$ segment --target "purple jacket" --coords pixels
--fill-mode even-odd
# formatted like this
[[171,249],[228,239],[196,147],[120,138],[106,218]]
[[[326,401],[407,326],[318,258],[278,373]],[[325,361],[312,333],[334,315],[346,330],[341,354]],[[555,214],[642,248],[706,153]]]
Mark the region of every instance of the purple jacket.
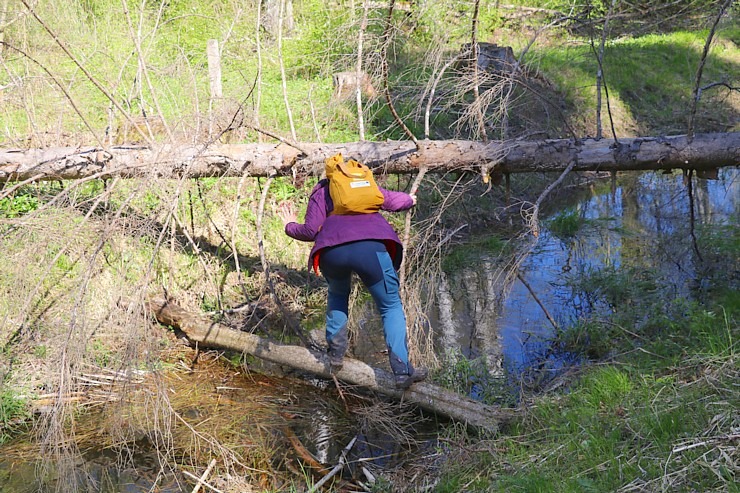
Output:
[[[314,245],[309,256],[309,266],[314,265],[314,257],[321,249],[354,241],[372,239],[381,240],[396,246],[389,249],[396,266],[400,265],[402,254],[402,244],[395,230],[380,213],[349,215],[329,215],[334,206],[329,193],[328,180],[320,180],[312,191],[307,208],[304,224],[292,222],[285,225],[285,234],[297,240],[309,242],[313,241]],[[381,209],[387,211],[396,212],[410,209],[414,204],[410,195],[406,193],[387,190],[379,187],[385,199]]]

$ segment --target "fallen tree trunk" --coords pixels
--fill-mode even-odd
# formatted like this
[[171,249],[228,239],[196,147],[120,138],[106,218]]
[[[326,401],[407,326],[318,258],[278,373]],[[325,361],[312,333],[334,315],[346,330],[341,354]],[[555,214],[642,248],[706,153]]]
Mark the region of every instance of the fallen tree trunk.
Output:
[[[238,331],[212,321],[202,316],[191,313],[171,302],[159,298],[148,301],[148,308],[160,323],[177,328],[185,334],[190,341],[196,342],[202,347],[240,351],[280,365],[307,372],[326,378],[331,378],[328,361],[324,355],[300,346],[280,345],[250,333]],[[393,375],[380,369],[373,368],[358,360],[346,358],[343,369],[334,375],[340,380],[415,404],[421,408],[481,429],[496,430],[499,424],[510,419],[515,415],[515,411],[495,408],[446,390],[427,382],[416,383],[408,391],[395,390]]]
[[515,173],[563,171],[570,162],[575,162],[574,171],[611,171],[689,169],[703,170],[740,165],[740,133],[698,134],[691,140],[684,136],[621,139],[619,143],[606,139],[599,140],[491,141],[487,143],[455,140],[441,141],[420,141],[421,151],[408,141],[364,142],[341,144],[300,144],[300,149],[283,144],[255,144],[196,146],[163,145],[156,148],[128,146],[75,148],[67,147],[36,149],[0,149],[0,182],[79,179],[89,177],[190,177],[278,176],[322,171],[324,159],[339,152],[364,162],[385,173],[400,174],[417,172],[422,167],[433,174],[461,170]]

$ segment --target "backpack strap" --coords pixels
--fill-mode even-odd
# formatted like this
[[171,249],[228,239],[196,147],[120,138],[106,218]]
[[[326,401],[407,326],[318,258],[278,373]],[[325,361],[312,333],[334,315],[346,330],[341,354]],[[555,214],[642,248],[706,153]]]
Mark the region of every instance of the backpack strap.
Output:
[[355,178],[362,178],[366,176],[366,170],[361,166],[355,166],[352,164],[360,164],[355,161],[351,160],[350,161],[338,163],[337,167],[341,170],[341,172],[347,176]]

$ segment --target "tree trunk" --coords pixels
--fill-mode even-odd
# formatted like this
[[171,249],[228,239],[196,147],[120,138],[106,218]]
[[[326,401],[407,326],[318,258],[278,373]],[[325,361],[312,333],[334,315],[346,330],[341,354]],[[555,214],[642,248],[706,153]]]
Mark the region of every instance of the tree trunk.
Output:
[[[177,328],[183,332],[191,342],[196,342],[202,347],[240,351],[280,365],[307,372],[326,378],[331,378],[328,361],[324,354],[313,352],[304,347],[277,344],[250,333],[238,331],[214,322],[200,315],[191,313],[168,301],[159,298],[148,301],[148,308],[160,323]],[[477,428],[495,431],[500,423],[507,421],[515,415],[515,411],[495,408],[446,390],[427,382],[416,383],[406,392],[395,389],[393,375],[380,369],[373,368],[358,360],[346,358],[343,369],[334,375],[340,380],[415,404],[421,408]]]
[[574,171],[611,171],[689,169],[704,170],[740,164],[740,132],[700,134],[690,140],[685,136],[621,139],[617,145],[611,140],[601,140],[491,141],[487,143],[455,140],[441,141],[419,141],[421,151],[410,141],[360,142],[341,144],[325,144],[309,143],[294,147],[284,144],[253,144],[197,146],[162,145],[155,148],[131,146],[73,148],[69,147],[37,149],[0,149],[0,182],[73,179],[119,175],[125,177],[223,177],[288,175],[323,171],[324,159],[339,152],[377,168],[376,172],[397,174],[414,173],[424,166],[430,174],[466,170],[478,172],[483,168],[504,173],[551,172],[562,171],[571,162],[575,161]]

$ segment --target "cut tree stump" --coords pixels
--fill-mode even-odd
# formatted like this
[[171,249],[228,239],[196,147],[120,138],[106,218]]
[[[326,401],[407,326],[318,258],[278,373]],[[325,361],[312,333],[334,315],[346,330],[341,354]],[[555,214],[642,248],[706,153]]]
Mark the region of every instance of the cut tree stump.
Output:
[[[314,374],[327,379],[332,378],[325,353],[313,352],[305,347],[278,344],[253,334],[236,330],[215,322],[199,314],[194,314],[163,298],[149,300],[147,306],[159,323],[181,330],[190,341],[202,347],[239,351],[279,365]],[[358,360],[346,358],[343,369],[335,374],[338,379],[401,400],[412,403],[423,409],[479,429],[494,431],[503,423],[516,416],[516,410],[499,408],[484,404],[427,382],[415,383],[408,391],[395,390],[393,375],[381,369],[374,368]]]

